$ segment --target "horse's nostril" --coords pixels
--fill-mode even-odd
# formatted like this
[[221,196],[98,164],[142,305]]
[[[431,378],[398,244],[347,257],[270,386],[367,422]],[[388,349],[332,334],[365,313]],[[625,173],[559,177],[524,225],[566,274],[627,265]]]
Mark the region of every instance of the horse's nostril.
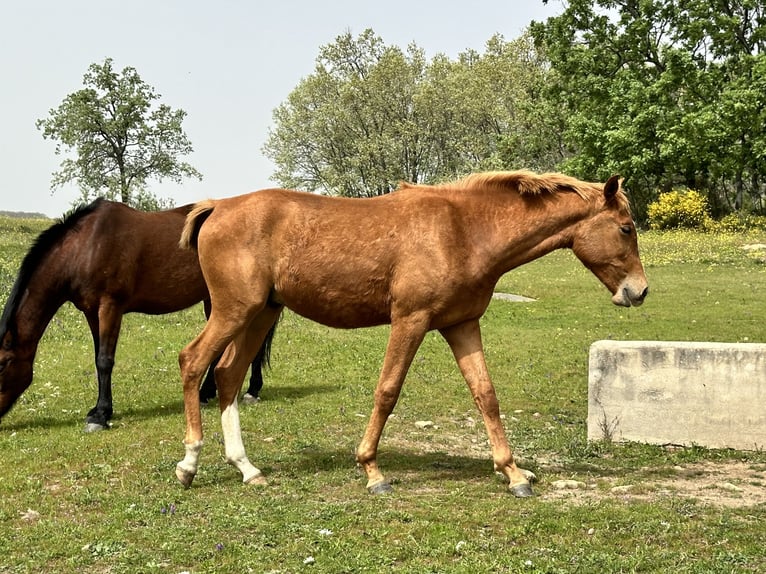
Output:
[[649,291],[649,287],[647,286],[642,292],[640,296],[641,301],[642,300],[647,296]]

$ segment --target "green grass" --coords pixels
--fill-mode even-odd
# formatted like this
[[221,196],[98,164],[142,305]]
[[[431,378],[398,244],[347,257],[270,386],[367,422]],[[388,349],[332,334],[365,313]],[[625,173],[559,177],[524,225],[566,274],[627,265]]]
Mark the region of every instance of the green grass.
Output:
[[[567,252],[556,253],[505,275],[497,289],[537,298],[529,304],[494,301],[482,321],[487,358],[504,414],[508,436],[519,457],[540,476],[536,499],[514,500],[493,472],[484,428],[444,341],[430,333],[416,356],[398,405],[384,432],[379,459],[383,472],[396,483],[392,497],[368,496],[364,477],[354,464],[353,451],[365,428],[388,328],[342,331],[325,328],[288,313],[279,325],[261,404],[241,408],[243,436],[250,457],[270,481],[263,489],[242,486],[238,473],[224,462],[217,408],[203,411],[206,441],[194,486],[185,492],[174,478],[174,466],[183,455],[184,418],[176,354],[203,326],[201,307],[162,317],[126,316],[114,374],[115,417],[110,432],[84,434],[84,416],[97,398],[90,336],[82,316],[70,304],[60,310],[40,343],[34,383],[0,425],[0,573],[43,572],[384,572],[727,572],[766,571],[766,507],[763,503],[724,506],[657,490],[657,481],[674,477],[674,466],[713,467],[738,460],[750,465],[756,485],[766,485],[765,453],[587,443],[587,350],[594,341],[605,338],[765,342],[766,254],[752,255],[740,249],[744,243],[766,242],[763,236],[649,233],[640,236],[651,292],[644,306],[633,310],[613,307],[607,291]],[[35,234],[47,224],[0,219],[0,294],[5,301],[21,258]],[[556,494],[551,483],[566,477],[589,483],[591,496],[566,498]],[[610,484],[636,484],[640,496],[620,497],[609,493]],[[417,420],[432,420],[437,428],[417,429]]]

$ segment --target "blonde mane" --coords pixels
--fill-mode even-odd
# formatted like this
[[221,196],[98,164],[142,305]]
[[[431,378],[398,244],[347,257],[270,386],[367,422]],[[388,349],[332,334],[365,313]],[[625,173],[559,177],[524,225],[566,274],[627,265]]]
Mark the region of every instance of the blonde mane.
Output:
[[[402,183],[399,188],[423,188],[428,187],[450,189],[459,189],[467,191],[480,188],[491,188],[508,191],[514,191],[523,196],[534,196],[562,192],[574,192],[588,202],[595,200],[603,194],[604,184],[587,182],[578,179],[564,174],[552,172],[546,173],[538,173],[527,170],[515,171],[494,171],[475,173],[454,181],[433,186],[417,185]],[[622,191],[615,196],[621,208],[629,209],[629,203],[627,197]]]

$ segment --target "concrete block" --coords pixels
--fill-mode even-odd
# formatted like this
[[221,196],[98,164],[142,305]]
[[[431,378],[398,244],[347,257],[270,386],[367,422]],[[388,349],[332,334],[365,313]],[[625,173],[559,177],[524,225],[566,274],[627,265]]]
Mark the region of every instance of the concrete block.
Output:
[[654,444],[696,445],[710,448],[731,448],[743,450],[760,450],[766,448],[766,344],[641,341],[598,341],[590,347],[589,362],[588,439],[595,440],[633,441]]

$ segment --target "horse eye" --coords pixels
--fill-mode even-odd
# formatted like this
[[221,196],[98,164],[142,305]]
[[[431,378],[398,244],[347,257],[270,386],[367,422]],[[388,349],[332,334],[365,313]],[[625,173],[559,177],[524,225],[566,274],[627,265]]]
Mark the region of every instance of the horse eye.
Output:
[[629,225],[624,225],[620,227],[620,231],[624,234],[629,235],[632,233],[632,227]]

